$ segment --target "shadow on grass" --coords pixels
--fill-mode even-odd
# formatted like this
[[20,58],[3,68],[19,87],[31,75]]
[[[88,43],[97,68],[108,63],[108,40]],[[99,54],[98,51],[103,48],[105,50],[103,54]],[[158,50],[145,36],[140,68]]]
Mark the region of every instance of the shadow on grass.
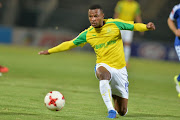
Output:
[[157,118],[159,118],[157,117],[162,118],[180,118],[180,116],[173,115],[169,115],[155,114],[146,114],[140,113],[136,113],[134,114],[130,114],[125,117],[134,117],[132,118],[137,117],[145,117],[154,118],[152,117]]
[[32,116],[37,115],[39,114],[26,113],[22,113],[10,112],[0,112],[0,115],[34,115]]

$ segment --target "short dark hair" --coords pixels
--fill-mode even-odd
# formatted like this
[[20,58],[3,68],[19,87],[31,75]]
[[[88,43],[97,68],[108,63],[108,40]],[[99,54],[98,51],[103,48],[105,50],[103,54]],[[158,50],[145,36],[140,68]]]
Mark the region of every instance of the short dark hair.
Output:
[[89,8],[90,10],[99,9],[103,11],[103,9],[100,5],[96,4],[95,5],[91,5]]

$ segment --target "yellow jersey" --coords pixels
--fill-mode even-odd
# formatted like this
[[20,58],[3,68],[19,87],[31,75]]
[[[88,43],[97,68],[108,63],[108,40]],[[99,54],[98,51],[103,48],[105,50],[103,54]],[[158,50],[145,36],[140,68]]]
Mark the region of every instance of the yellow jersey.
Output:
[[135,17],[140,14],[140,8],[138,2],[134,1],[129,2],[129,1],[126,0],[122,0],[118,2],[115,8],[115,12],[118,13],[118,18],[123,20],[130,21],[134,21]]
[[[104,63],[110,66],[118,69],[122,68],[127,65],[126,64],[124,55],[123,44],[120,32],[119,30],[123,30],[124,29],[129,30],[133,30],[134,26],[131,24],[130,25],[127,21],[126,23],[121,20],[117,19],[105,19],[104,22],[105,24],[100,28],[95,28],[91,26],[86,30],[81,33],[80,34],[78,37],[73,40],[73,43],[76,45],[80,45],[88,43],[93,47],[96,54],[97,59],[96,63]],[[132,23],[134,22],[130,22]]]
[[96,54],[96,63],[104,63],[110,66],[111,67],[118,69],[120,69],[126,66],[125,58],[124,53],[123,46],[123,42],[121,36],[120,30],[142,31],[145,31],[149,29],[147,29],[145,24],[139,23],[134,24],[134,22],[132,21],[125,21],[118,19],[104,19],[104,25],[100,28],[95,28],[91,26],[87,29],[80,33],[77,37],[70,41],[64,42],[57,46],[48,50],[49,53],[52,53],[64,51],[78,46],[82,46],[88,43],[93,47]]

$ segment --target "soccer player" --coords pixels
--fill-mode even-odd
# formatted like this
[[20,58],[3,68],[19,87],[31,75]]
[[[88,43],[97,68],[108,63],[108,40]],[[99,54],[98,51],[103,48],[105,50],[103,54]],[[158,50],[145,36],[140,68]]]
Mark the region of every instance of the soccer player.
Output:
[[[114,18],[119,19],[121,19],[127,21],[134,21],[134,20],[138,23],[142,23],[141,13],[139,3],[134,0],[120,0],[117,4],[115,8]],[[123,39],[124,45],[125,58],[127,65],[131,54],[131,45],[133,38],[133,36],[134,32],[132,31],[123,30],[121,31],[122,37],[122,41]],[[144,32],[140,33],[143,34],[143,33]]]
[[[171,12],[167,21],[168,23],[169,28],[172,30],[176,37],[175,36],[175,41],[174,43],[175,49],[179,59],[180,61],[180,4],[176,5],[175,5]],[[174,80],[176,84],[176,89],[178,93],[179,98],[180,96],[180,73],[178,76],[177,74],[174,78]],[[177,24],[177,28],[174,22],[176,19]]]
[[[93,47],[96,54],[97,60],[96,59],[95,73],[96,75],[99,80],[99,84],[100,92],[102,96],[102,98],[108,110],[108,118],[116,118],[116,111],[122,116],[126,115],[127,111],[128,97],[128,84],[129,84],[128,80],[128,76],[126,68],[126,64],[124,55],[122,38],[121,37],[120,30],[143,31],[151,30],[155,30],[155,25],[151,22],[146,25],[146,24],[139,23],[135,24],[131,21],[131,22],[124,21],[119,19],[104,19],[104,14],[102,9],[100,5],[94,5],[90,7],[88,11],[88,15],[91,26],[87,29],[82,32],[75,38],[73,40],[64,42],[59,45],[48,50],[40,51],[39,54],[42,55],[46,55],[67,50],[78,46],[82,46],[88,43]],[[114,100],[114,106],[113,108],[112,97]]]

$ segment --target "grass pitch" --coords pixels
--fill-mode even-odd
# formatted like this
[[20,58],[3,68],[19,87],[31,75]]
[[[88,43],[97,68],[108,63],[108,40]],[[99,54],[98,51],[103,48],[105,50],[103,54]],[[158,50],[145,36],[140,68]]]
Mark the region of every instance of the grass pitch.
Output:
[[[46,56],[41,56],[36,53],[43,49],[15,46],[10,46],[0,45],[0,64],[8,67],[10,71],[2,76],[0,78],[0,120],[106,120],[107,111],[99,92],[99,84],[94,75],[95,56],[93,53],[85,52],[75,52],[73,51],[58,53]],[[173,78],[175,75],[180,73],[180,64],[177,62],[154,61],[134,58],[131,58],[130,62],[130,66],[128,70],[130,83],[129,90],[130,93],[128,107],[128,112],[127,116],[123,117],[118,116],[117,119],[126,120],[179,120],[180,116],[179,112],[180,108],[180,98],[177,97],[177,93],[175,89],[175,85]],[[66,103],[64,108],[58,112],[48,110],[44,105],[44,98],[46,94],[53,90],[61,91],[65,97]]]

